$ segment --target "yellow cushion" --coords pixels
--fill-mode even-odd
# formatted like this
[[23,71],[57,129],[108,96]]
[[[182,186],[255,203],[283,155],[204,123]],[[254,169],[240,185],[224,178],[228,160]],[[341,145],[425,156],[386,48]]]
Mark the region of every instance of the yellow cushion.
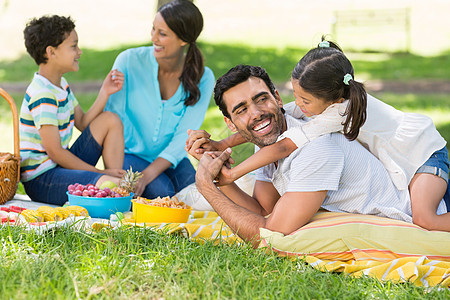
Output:
[[388,261],[404,257],[418,257],[425,256],[429,259],[450,262],[450,232],[428,231],[416,225],[401,221],[375,216],[344,213],[320,212],[313,217],[312,221],[290,235],[285,235],[265,229],[260,229],[260,235],[262,239],[261,247],[267,246],[282,255],[311,256],[321,259],[346,261],[351,260],[361,261],[365,260]]

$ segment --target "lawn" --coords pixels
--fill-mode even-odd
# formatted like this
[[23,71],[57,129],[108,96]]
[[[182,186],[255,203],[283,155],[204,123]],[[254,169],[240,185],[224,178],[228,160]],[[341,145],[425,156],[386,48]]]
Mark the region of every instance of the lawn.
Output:
[[224,244],[214,245],[210,242],[199,244],[177,235],[171,236],[145,229],[134,228],[102,231],[94,234],[88,234],[64,228],[42,235],[24,232],[16,228],[4,228],[0,233],[1,248],[0,269],[0,293],[4,299],[274,299],[448,299],[450,292],[446,290],[417,288],[410,284],[383,283],[370,278],[355,278],[338,274],[320,272],[311,268],[301,260],[290,260],[247,247],[229,246]]
[[[218,299],[252,299],[256,298],[299,299],[367,299],[449,299],[450,291],[446,290],[418,288],[410,284],[383,283],[370,278],[354,278],[340,274],[323,273],[313,269],[300,260],[291,260],[245,247],[194,243],[183,237],[134,228],[103,231],[91,234],[64,229],[60,229],[41,235],[25,232],[17,228],[3,227],[0,233],[0,294],[2,299],[142,299],[179,299],[187,298]],[[361,74],[367,80],[393,80],[400,81],[437,79],[448,80],[450,74],[448,54],[432,57],[422,57],[410,54],[353,53],[356,74]],[[307,49],[287,48],[283,50],[272,48],[255,48],[239,45],[201,43],[207,65],[212,68],[217,78],[237,62],[264,66],[278,87],[289,81],[290,71]],[[445,140],[450,140],[450,103],[448,94],[419,94],[382,92],[374,95],[401,110],[421,113],[431,116]],[[115,57],[122,49],[100,51],[84,48],[84,52],[80,65],[80,72],[66,75],[69,82],[96,80],[101,81],[112,65]],[[0,82],[28,82],[36,68],[32,60],[25,56],[15,61],[0,61]],[[222,138],[230,134],[223,122],[222,116],[212,102],[202,127],[212,133],[214,138]],[[0,128],[4,134],[0,138],[1,150],[13,142],[10,134],[12,130],[9,109],[5,101],[0,101]],[[85,110],[95,98],[95,93],[84,93],[80,91],[75,94]],[[233,152],[236,160],[240,161],[252,153],[252,146],[243,145]],[[13,93],[16,103],[19,109],[24,93]],[[294,100],[288,91],[281,95],[285,103]]]

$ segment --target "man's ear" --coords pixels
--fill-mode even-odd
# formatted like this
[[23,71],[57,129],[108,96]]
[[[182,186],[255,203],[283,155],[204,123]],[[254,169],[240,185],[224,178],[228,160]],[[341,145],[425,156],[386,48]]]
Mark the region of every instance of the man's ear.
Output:
[[275,99],[277,103],[280,107],[284,107],[282,106],[284,105],[282,100],[277,90],[275,90]]
[[224,120],[228,127],[232,132],[237,132],[237,129],[233,123],[229,118],[225,117],[224,116]]

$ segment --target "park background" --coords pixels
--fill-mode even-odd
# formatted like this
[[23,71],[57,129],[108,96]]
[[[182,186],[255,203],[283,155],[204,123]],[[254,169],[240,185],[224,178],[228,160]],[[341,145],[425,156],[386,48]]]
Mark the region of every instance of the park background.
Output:
[[[214,71],[216,78],[238,63],[256,64],[266,68],[285,102],[293,101],[289,79],[292,68],[308,49],[315,46],[324,34],[339,43],[354,64],[356,79],[365,83],[370,93],[401,110],[424,113],[431,117],[444,137],[450,140],[450,124],[448,111],[450,90],[450,17],[450,1],[442,0],[419,1],[411,0],[388,1],[348,0],[337,1],[325,0],[310,1],[288,0],[279,1],[269,0],[194,0],[204,16],[204,29],[199,38],[199,44],[204,54],[206,63]],[[85,111],[91,105],[105,75],[111,67],[117,54],[127,48],[150,44],[150,32],[158,1],[130,0],[125,2],[114,0],[79,1],[59,0],[0,0],[0,86],[12,95],[19,109],[25,89],[37,68],[33,61],[26,53],[23,41],[23,29],[31,18],[49,14],[69,15],[75,20],[81,48],[84,52],[80,60],[80,72],[65,75]],[[2,151],[13,151],[12,123],[3,100],[0,104],[0,130],[2,134]],[[212,104],[202,128],[207,129],[218,139],[230,134],[223,124],[220,112]],[[252,151],[248,146],[241,146],[234,154],[239,162]],[[346,26],[333,26],[343,24],[345,20],[336,19],[337,14],[353,13]],[[75,132],[74,139],[80,133]]]

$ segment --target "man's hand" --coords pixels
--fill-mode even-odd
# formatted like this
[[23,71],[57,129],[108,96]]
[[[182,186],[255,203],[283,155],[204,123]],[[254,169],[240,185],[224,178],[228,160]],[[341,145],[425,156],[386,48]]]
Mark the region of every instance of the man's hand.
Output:
[[216,152],[205,152],[201,159],[200,159],[196,174],[196,185],[199,190],[206,184],[213,183],[214,180],[218,175],[224,165],[227,164],[230,158],[232,150],[228,147],[226,150],[219,154]]
[[210,134],[204,130],[193,130],[189,129],[187,132],[189,136],[186,142],[185,150],[191,155],[197,159],[200,160],[205,151],[216,151],[220,150],[218,147],[218,142],[214,141],[210,139]]

